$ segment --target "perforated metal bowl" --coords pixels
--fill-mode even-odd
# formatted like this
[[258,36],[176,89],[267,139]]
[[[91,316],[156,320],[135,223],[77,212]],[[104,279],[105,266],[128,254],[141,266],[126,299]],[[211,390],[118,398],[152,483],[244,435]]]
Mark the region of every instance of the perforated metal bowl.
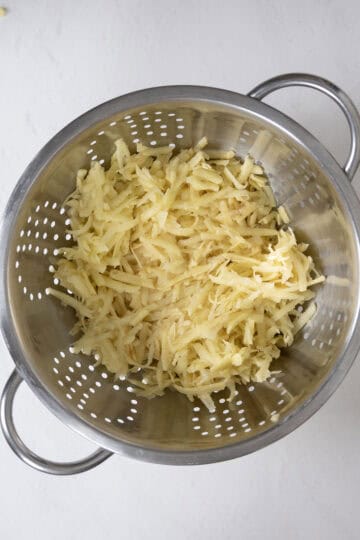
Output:
[[[359,163],[360,117],[349,98],[334,85],[318,77],[297,74],[282,76],[263,83],[247,96],[211,88],[180,86],[149,89],[119,97],[88,112],[63,129],[37,155],[17,184],[6,209],[2,227],[1,276],[1,315],[4,338],[17,367],[4,389],[1,407],[1,423],[6,439],[19,457],[35,468],[54,474],[69,474],[85,470],[101,462],[114,452],[145,460],[170,464],[198,464],[229,459],[254,451],[280,438],[300,425],[325,402],[341,381],[352,363],[359,347],[359,335],[354,332],[359,315],[359,254],[360,204],[349,182]],[[200,402],[190,403],[183,395],[173,392],[152,400],[137,398],[127,380],[118,380],[87,358],[71,353],[69,331],[74,321],[72,311],[44,292],[53,283],[52,266],[56,257],[56,249],[70,240],[65,234],[66,215],[61,203],[73,188],[76,171],[96,159],[107,162],[112,152],[114,140],[121,135],[134,151],[138,140],[147,145],[174,145],[176,149],[191,146],[205,134],[211,147],[227,149],[233,146],[240,157],[249,152],[265,166],[278,203],[284,205],[299,238],[309,242],[317,265],[328,278],[318,289],[316,300],[318,309],[315,317],[273,366],[274,373],[268,382],[239,387],[235,402],[228,403],[226,393],[215,394],[216,411],[210,414]],[[49,462],[32,453],[19,438],[13,423],[12,408],[15,391],[23,378],[49,409],[65,423],[102,448],[83,461],[65,464]],[[347,118],[351,132],[351,150],[344,170],[318,141],[295,122],[259,100],[270,92],[291,85],[308,86],[324,92],[337,102]]]

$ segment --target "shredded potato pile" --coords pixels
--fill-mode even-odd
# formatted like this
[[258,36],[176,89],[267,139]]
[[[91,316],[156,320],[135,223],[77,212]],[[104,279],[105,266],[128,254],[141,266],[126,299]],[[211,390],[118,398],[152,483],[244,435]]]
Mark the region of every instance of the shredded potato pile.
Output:
[[187,149],[175,155],[169,147],[148,148],[138,143],[136,154],[131,155],[123,140],[118,140],[108,171],[94,161],[89,171],[79,170],[75,189],[66,201],[74,245],[60,250],[62,257],[58,260],[55,275],[69,292],[52,289],[47,291],[76,310],[78,321],[73,330],[76,339],[73,351],[95,356],[110,372],[132,381],[138,393],[150,397],[160,395],[169,387],[187,395],[191,400],[198,396],[210,410],[214,409],[211,392],[229,388],[229,400],[235,395],[235,384],[266,380],[272,360],[279,357],[281,348],[291,344],[297,331],[313,316],[316,308],[313,302],[303,311],[297,308],[315,296],[309,287],[324,280],[314,267],[311,257],[305,254],[308,245],[298,243],[292,230],[286,226],[288,218],[283,208],[276,209],[273,195],[262,168],[248,155],[242,163],[232,151],[205,150],[207,142],[204,137],[195,148]]

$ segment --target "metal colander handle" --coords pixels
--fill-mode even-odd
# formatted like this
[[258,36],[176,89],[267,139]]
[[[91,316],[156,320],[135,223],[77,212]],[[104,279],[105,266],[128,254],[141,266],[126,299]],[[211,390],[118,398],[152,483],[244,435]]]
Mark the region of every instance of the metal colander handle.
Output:
[[0,421],[2,430],[8,443],[17,456],[28,465],[37,470],[47,473],[57,475],[71,475],[86,471],[100,464],[113,454],[105,449],[99,449],[84,459],[67,463],[55,462],[50,461],[39,456],[30,450],[24,443],[19,436],[15,427],[13,417],[13,403],[16,392],[19,386],[23,380],[16,370],[14,370],[8,380],[6,384],[2,395],[0,407]]
[[299,73],[292,73],[278,76],[261,83],[248,93],[249,96],[260,100],[269,94],[277,90],[293,86],[301,86],[311,88],[319,91],[330,97],[340,108],[345,116],[350,129],[351,141],[349,154],[343,169],[351,181],[360,163],[360,116],[355,106],[350,98],[338,87],[326,79],[314,75]]

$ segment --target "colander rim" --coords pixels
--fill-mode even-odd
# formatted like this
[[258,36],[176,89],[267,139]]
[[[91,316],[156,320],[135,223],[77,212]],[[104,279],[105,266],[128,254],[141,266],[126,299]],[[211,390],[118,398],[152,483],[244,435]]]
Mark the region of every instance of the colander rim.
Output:
[[31,368],[21,347],[11,312],[8,285],[8,266],[11,237],[18,214],[30,188],[41,172],[65,145],[88,128],[116,114],[125,113],[132,109],[173,101],[185,104],[189,102],[206,102],[219,104],[229,109],[236,109],[269,123],[302,148],[313,158],[329,178],[352,219],[351,223],[357,246],[357,259],[359,267],[360,202],[347,176],[333,157],[317,139],[298,123],[273,107],[249,96],[227,90],[203,86],[177,85],[154,87],[129,93],[109,100],[87,111],[68,124],[49,140],[29,164],[15,186],[4,211],[1,226],[0,237],[3,248],[0,252],[0,270],[1,329],[5,342],[19,372],[30,387],[48,409],[73,430],[100,446],[116,453],[151,462],[178,465],[203,464],[227,460],[242,456],[264,447],[284,437],[309,419],[330,397],[342,381],[353,363],[360,346],[360,336],[354,331],[359,315],[359,294],[349,340],[327,377],[310,398],[304,402],[294,411],[269,428],[256,435],[235,443],[210,449],[199,449],[188,451],[163,449],[159,447],[140,446],[128,441],[118,439],[97,429],[79,415],[72,412],[56,397]]

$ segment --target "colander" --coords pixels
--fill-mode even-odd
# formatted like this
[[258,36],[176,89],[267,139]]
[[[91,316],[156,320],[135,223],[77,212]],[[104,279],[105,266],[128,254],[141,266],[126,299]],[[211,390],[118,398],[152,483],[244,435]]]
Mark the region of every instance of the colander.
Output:
[[[360,161],[360,117],[351,100],[333,84],[316,76],[301,74],[290,74],[271,79],[261,84],[246,96],[220,89],[191,86],[178,86],[147,89],[116,98],[89,111],[60,131],[38,154],[21,177],[7,205],[2,224],[1,277],[1,321],[5,340],[16,366],[4,389],[1,405],[1,425],[8,443],[21,459],[36,469],[53,474],[72,474],[90,469],[115,453],[153,462],[169,464],[202,464],[235,458],[256,450],[288,434],[312,415],[329,398],[349,369],[359,348],[360,336],[355,330],[359,315],[359,253],[360,203],[350,183]],[[171,145],[176,149],[193,146],[205,134],[211,147],[226,149],[233,146],[240,157],[249,152],[265,167],[278,204],[284,205],[299,239],[310,243],[312,257],[327,279],[316,291],[317,313],[296,338],[292,347],[283,350],[281,358],[272,364],[273,374],[267,382],[238,387],[235,400],[229,402],[225,392],[215,393],[216,411],[210,413],[199,401],[191,402],[181,394],[169,391],[164,396],[150,400],[138,397],[128,380],[116,378],[92,359],[72,353],[69,331],[74,322],[74,313],[44,292],[55,281],[53,274],[58,248],[72,241],[66,231],[68,219],[62,203],[74,186],[75,172],[96,160],[108,163],[116,138],[123,137],[133,151],[138,141],[150,146]],[[101,447],[85,460],[68,463],[55,463],[37,456],[23,444],[14,425],[12,411],[16,390],[23,379],[52,412],[66,424]],[[287,86],[306,86],[325,93],[337,103],[345,115],[351,131],[351,152],[343,169],[320,143],[297,123],[260,100],[269,93]]]

